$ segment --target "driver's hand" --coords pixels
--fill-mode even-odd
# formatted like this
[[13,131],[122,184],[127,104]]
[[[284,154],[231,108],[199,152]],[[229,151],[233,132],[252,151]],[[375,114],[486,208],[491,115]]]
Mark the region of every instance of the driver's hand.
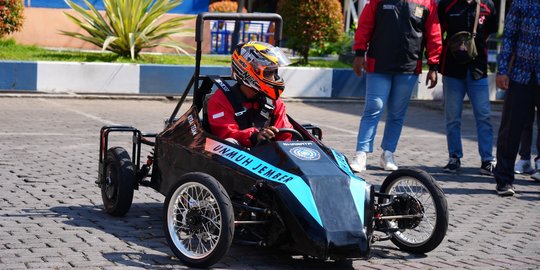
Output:
[[257,135],[257,141],[271,140],[271,139],[275,138],[275,137],[279,130],[274,126],[270,126],[259,131],[259,132]]

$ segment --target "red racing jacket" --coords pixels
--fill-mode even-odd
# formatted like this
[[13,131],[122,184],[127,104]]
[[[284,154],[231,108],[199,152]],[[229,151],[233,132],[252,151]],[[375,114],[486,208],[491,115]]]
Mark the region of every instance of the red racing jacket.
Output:
[[[235,112],[231,104],[221,88],[216,91],[208,101],[207,108],[207,113],[208,121],[212,134],[213,134],[223,139],[230,138],[236,139],[243,147],[253,147],[257,142],[256,138],[257,134],[262,127],[251,126],[249,127],[241,127],[235,118]],[[279,98],[273,102],[274,109],[270,126],[274,126],[277,128],[293,128],[286,114],[286,107],[282,100]],[[246,110],[247,117],[255,118],[259,113],[260,101],[256,100],[252,101],[246,100],[242,100],[242,104]],[[276,140],[283,141],[291,141],[292,135],[288,133],[283,133],[276,136]],[[238,87],[234,86],[231,91],[239,91]]]
[[422,66],[422,54],[426,48],[427,62],[431,70],[437,70],[442,46],[442,41],[440,25],[437,14],[437,5],[435,0],[371,0],[364,8],[360,17],[355,35],[355,42],[353,46],[357,56],[364,56],[367,50],[366,63],[366,71],[370,72],[395,74],[408,73],[421,74]]

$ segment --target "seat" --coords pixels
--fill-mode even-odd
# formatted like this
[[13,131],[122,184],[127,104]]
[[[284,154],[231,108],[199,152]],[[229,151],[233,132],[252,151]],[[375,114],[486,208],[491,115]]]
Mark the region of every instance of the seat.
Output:
[[212,97],[213,93],[210,93],[206,95],[203,102],[202,111],[202,126],[205,131],[209,133],[212,133],[210,127],[210,125],[208,119],[208,102],[211,97]]

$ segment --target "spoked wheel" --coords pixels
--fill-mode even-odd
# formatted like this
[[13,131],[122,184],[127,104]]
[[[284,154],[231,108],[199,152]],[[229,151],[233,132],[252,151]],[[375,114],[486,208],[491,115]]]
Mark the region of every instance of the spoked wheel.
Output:
[[169,245],[176,256],[189,267],[209,267],[221,259],[227,252],[232,242],[234,231],[234,218],[232,204],[228,194],[219,182],[209,175],[198,173],[188,173],[182,177],[170,191],[166,199],[163,216],[165,234]]
[[[436,248],[442,241],[445,237],[448,225],[448,212],[446,199],[442,190],[431,175],[424,171],[416,169],[400,169],[390,174],[383,182],[379,192],[398,196],[392,206],[394,215],[407,215],[413,217],[402,219],[392,219],[385,221],[389,229],[395,229],[391,233],[391,241],[402,250],[413,253],[426,253]],[[379,196],[379,204],[388,203],[390,199]]]
[[134,190],[135,172],[134,166],[127,151],[121,147],[115,147],[108,149],[106,154],[104,179],[101,180],[101,192],[105,210],[109,214],[113,216],[124,216],[129,210],[132,203]]

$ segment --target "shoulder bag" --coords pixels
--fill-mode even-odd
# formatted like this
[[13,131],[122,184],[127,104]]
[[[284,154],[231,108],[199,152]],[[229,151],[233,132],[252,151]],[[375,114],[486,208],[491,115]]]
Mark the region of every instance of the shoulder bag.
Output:
[[478,55],[474,39],[475,39],[477,29],[478,21],[480,10],[480,0],[476,0],[477,4],[474,25],[472,32],[464,31],[459,32],[451,36],[448,40],[448,45],[451,53],[456,61],[461,64],[465,64],[470,62],[474,60]]

